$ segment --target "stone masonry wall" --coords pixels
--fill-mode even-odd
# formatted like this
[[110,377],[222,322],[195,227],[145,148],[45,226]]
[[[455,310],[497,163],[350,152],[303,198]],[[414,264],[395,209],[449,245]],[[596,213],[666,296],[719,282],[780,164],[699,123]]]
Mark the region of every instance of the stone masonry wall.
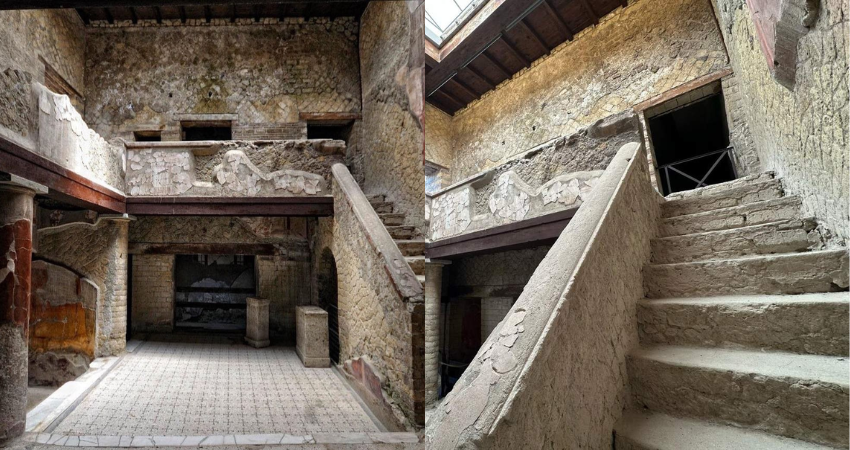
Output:
[[424,108],[425,138],[425,160],[435,163],[447,168],[451,168],[454,151],[454,146],[452,132],[452,117],[441,111],[430,104],[426,103]]
[[796,83],[792,89],[785,88],[772,77],[761,49],[749,8],[744,0],[713,0],[714,6],[742,96],[747,120],[763,170],[773,170],[781,177],[787,192],[802,197],[804,212],[820,221],[840,239],[846,240],[850,235],[848,213],[850,166],[848,154],[848,126],[850,122],[850,107],[848,101],[848,6],[845,0],[821,0],[817,22],[797,43]]
[[133,255],[132,282],[132,332],[169,332],[173,330],[174,312],[174,255]]
[[84,95],[84,76],[86,35],[84,25],[78,14],[72,9],[54,9],[50,10],[22,10],[0,11],[0,72],[8,67],[31,73],[36,81],[44,82],[45,64],[38,58],[44,58],[71,86]]
[[86,122],[107,139],[118,136],[132,140],[132,130],[163,130],[163,140],[180,140],[179,118],[190,119],[192,115],[237,114],[236,126],[243,126],[241,138],[251,139],[251,129],[256,129],[261,136],[268,132],[267,126],[298,123],[301,112],[360,112],[360,84],[358,70],[358,24],[354,18],[289,18],[277,24],[193,27],[175,26],[146,27],[92,28],[88,32],[86,54]]
[[424,21],[424,5],[422,1],[381,1],[369,3],[361,19],[360,49],[363,102],[362,122],[357,129],[357,161],[352,169],[361,181],[362,190],[368,195],[385,194],[388,201],[394,202],[398,211],[406,215],[405,224],[415,226],[419,235],[425,235],[425,179],[423,163],[424,141],[422,120],[423,108],[422,94],[424,71],[424,35],[422,28]]
[[716,72],[728,66],[726,52],[709,3],[703,0],[639,0],[602,18],[598,25],[580,33],[573,41],[565,43],[479,100],[456,114],[453,120],[454,137],[453,180],[460,180],[476,172],[496,166],[511,156],[557,137],[568,135],[599,120],[701,76]]

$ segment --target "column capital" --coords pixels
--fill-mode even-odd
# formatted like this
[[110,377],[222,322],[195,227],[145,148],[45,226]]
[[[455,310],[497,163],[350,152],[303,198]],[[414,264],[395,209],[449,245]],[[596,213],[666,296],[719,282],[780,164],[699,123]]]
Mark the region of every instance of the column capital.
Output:
[[0,190],[11,191],[23,193],[28,193],[32,195],[48,193],[48,188],[41,184],[29,180],[16,175],[4,172],[0,172]]

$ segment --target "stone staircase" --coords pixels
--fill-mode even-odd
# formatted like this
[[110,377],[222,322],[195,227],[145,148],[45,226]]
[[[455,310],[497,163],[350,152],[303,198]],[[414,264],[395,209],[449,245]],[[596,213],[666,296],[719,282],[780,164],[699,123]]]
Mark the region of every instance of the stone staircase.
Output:
[[637,306],[640,348],[628,355],[628,368],[635,409],[626,411],[614,430],[616,450],[748,449],[819,449],[848,446],[848,304],[848,250],[826,248],[813,219],[800,218],[800,199],[785,196],[780,181],[768,173],[669,196],[663,206],[659,237],[651,241],[652,261],[644,269],[646,298]]
[[415,229],[413,226],[409,226],[403,225],[405,218],[404,214],[394,212],[395,208],[394,203],[386,201],[385,195],[376,195],[367,197],[370,203],[383,222],[389,233],[394,240],[420,282],[424,284],[425,278],[425,258],[424,253],[426,242],[424,239],[414,239]]

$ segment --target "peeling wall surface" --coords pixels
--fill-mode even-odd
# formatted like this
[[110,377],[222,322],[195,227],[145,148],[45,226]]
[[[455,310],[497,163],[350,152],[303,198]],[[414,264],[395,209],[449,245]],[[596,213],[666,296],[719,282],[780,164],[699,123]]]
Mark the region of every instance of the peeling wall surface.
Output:
[[510,161],[451,186],[431,197],[430,239],[436,240],[532,218],[580,206],[591,191],[602,171],[610,162],[617,150],[626,143],[640,140],[637,120],[634,115],[626,113],[609,117],[566,138],[562,137],[523,154]]
[[424,215],[426,202],[423,160],[424,143],[422,117],[423,111],[424,35],[422,28],[424,21],[424,2],[378,1],[369,3],[361,19],[360,49],[363,102],[362,122],[357,131],[357,159],[352,166],[352,170],[361,182],[362,189],[367,195],[384,194],[389,202],[394,202],[400,213],[405,213],[405,225],[415,226],[418,235],[424,235],[427,231]]
[[634,105],[701,76],[716,72],[728,66],[726,52],[709,3],[703,0],[638,0],[625,8],[618,9],[601,20],[599,25],[589,28],[551,52],[550,56],[535,61],[531,66],[455,115],[452,121],[453,139],[452,178],[459,181],[479,171],[495,167],[521,152],[560,136],[567,136],[607,116],[629,109]]
[[298,217],[189,217],[140,217],[130,225],[130,249],[134,260],[133,283],[133,331],[171,331],[173,326],[174,274],[174,255],[146,254],[154,249],[176,244],[205,244],[212,248],[218,244],[273,244],[274,255],[257,255],[257,295],[270,300],[269,325],[271,335],[287,343],[293,343],[295,334],[295,306],[310,304],[310,272],[307,219]]
[[258,142],[242,141],[218,142],[205,147],[194,146],[189,143],[177,143],[172,146],[154,145],[147,147],[136,145],[128,149],[127,192],[133,196],[215,196],[219,197],[240,196],[307,196],[330,195],[329,184],[330,165],[343,160],[344,142],[329,140],[301,140],[297,141],[266,141]]
[[100,218],[95,224],[83,223],[71,223],[53,227],[39,228],[36,233],[37,241],[36,258],[66,267],[96,283],[100,293],[97,304],[96,319],[95,356],[105,356],[118,354],[123,350],[126,342],[127,292],[127,220],[112,220]]
[[514,306],[484,344],[453,390],[433,414],[425,433],[432,449],[478,448],[482,449],[555,448],[569,441],[575,448],[610,449],[613,427],[629,400],[626,372],[626,353],[637,343],[636,302],[643,297],[642,268],[650,254],[650,239],[654,236],[659,211],[657,196],[650,183],[647,158],[637,144],[628,144],[615,158],[590,200],[579,212],[537,268]]
[[86,37],[85,27],[78,14],[73,9],[54,9],[50,10],[24,10],[0,11],[0,71],[10,68],[17,69],[32,74],[35,81],[44,82],[45,66],[40,57],[46,61],[72,86],[82,94],[84,90],[84,76]]
[[132,130],[163,130],[163,140],[180,140],[179,114],[238,114],[233,137],[251,139],[254,127],[299,122],[299,112],[360,112],[360,88],[358,60],[358,24],[354,18],[288,18],[277,24],[238,24],[231,26],[181,26],[92,28],[88,31],[86,51],[86,122],[107,139],[118,136],[132,140]]
[[771,170],[781,177],[788,193],[802,197],[804,213],[817,218],[840,239],[846,240],[850,235],[848,213],[850,166],[848,159],[848,127],[850,120],[848,101],[848,5],[844,0],[821,0],[819,19],[797,43],[796,81],[792,90],[784,87],[772,77],[764,57],[750,12],[744,0],[713,0],[714,5],[742,97],[747,120],[763,170]]

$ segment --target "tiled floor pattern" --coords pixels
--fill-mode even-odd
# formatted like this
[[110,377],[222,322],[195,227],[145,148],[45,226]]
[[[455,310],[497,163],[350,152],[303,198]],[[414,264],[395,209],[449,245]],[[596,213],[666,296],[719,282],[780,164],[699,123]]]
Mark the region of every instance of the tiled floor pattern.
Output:
[[323,433],[375,432],[381,431],[366,413],[347,386],[332,369],[305,369],[293,349],[284,347],[252,348],[227,337],[166,335],[147,341],[134,354],[128,354],[51,433],[75,436],[193,436],[284,433],[292,435]]

